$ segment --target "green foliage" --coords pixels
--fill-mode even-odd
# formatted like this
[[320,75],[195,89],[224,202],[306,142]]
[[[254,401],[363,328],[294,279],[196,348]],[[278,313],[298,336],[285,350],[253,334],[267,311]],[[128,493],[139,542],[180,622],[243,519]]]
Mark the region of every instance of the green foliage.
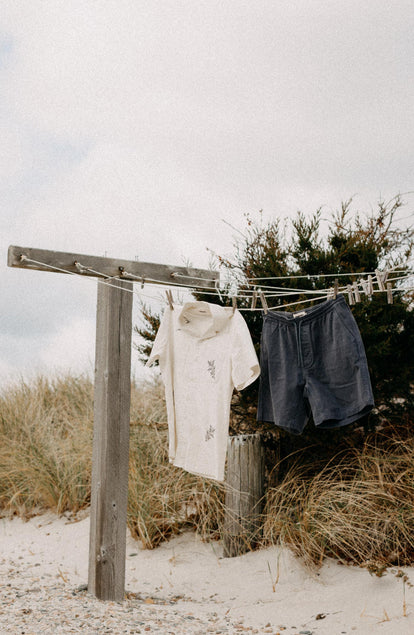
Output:
[[153,343],[159,327],[160,321],[160,316],[152,310],[149,306],[142,302],[140,307],[142,319],[142,326],[134,325],[134,332],[140,336],[140,343],[134,345],[134,346],[138,352],[140,361],[144,363],[147,361],[151,352]]
[[[226,275],[226,287],[222,293],[223,304],[232,304],[226,293],[237,286],[239,309],[249,308],[251,303],[251,283],[253,278],[268,294],[276,296],[268,299],[269,306],[279,310],[296,301],[295,310],[311,305],[301,289],[317,291],[332,286],[334,277],[338,274],[340,287],[358,281],[365,272],[403,268],[413,255],[414,243],[414,229],[403,230],[398,227],[398,213],[403,204],[399,195],[387,203],[380,201],[376,209],[367,214],[351,211],[352,200],[342,203],[340,209],[323,219],[321,208],[308,217],[301,212],[290,222],[277,219],[265,222],[261,212],[256,220],[249,215],[245,215],[245,227],[241,232],[238,228],[232,259],[213,254],[217,264]],[[310,422],[300,439],[292,439],[287,433],[276,431],[273,425],[259,424],[255,421],[258,381],[234,397],[232,407],[231,433],[264,430],[281,438],[285,454],[309,446],[316,452],[335,447],[343,441],[351,444],[355,442],[349,432],[363,425],[366,430],[398,422],[403,414],[412,412],[414,404],[413,386],[414,368],[414,327],[413,292],[394,292],[394,302],[389,306],[385,293],[375,293],[372,298],[362,295],[362,300],[352,310],[359,327],[366,350],[376,403],[376,410],[369,418],[337,431],[317,431]],[[243,312],[256,348],[259,355],[262,324],[261,312]],[[156,332],[154,316],[142,314],[151,328],[139,331],[147,340],[144,353],[148,354]],[[195,299],[221,303],[220,299],[195,291]],[[280,296],[282,290],[291,295]],[[396,283],[393,289],[398,289],[400,283]]]

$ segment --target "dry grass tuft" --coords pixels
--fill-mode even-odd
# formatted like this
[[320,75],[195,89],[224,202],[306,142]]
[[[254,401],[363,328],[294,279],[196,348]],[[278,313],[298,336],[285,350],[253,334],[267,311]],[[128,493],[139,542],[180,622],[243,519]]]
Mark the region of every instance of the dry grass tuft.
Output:
[[223,513],[223,486],[192,475],[171,465],[168,460],[167,425],[163,386],[154,384],[136,393],[133,399],[130,447],[128,523],[133,535],[141,540],[145,547],[154,548],[162,541],[186,527],[193,527],[205,538],[217,538],[221,523],[220,519]]
[[[22,381],[7,388],[0,395],[0,512],[28,517],[44,510],[52,510],[60,514],[68,510],[76,513],[90,504],[93,421],[93,384],[87,376],[74,377],[66,375],[50,380],[40,377],[29,383]],[[132,385],[128,523],[133,535],[139,538],[147,548],[152,548],[184,527],[193,527],[205,537],[217,537],[222,511],[222,488],[218,485],[178,470],[169,464],[167,453],[167,427],[163,387],[158,382],[142,387]]]
[[386,567],[392,565],[402,566],[414,563],[414,465],[413,461],[414,439],[390,440],[381,447],[373,441],[367,441],[362,449],[349,451],[332,459],[328,465],[318,473],[309,475],[304,467],[297,465],[292,468],[279,486],[269,490],[266,503],[263,538],[266,544],[286,544],[309,563],[320,564],[327,555],[343,562],[366,566],[371,572],[380,575]]
[[22,380],[9,388],[0,395],[0,509],[28,517],[37,509],[54,509],[58,514],[68,510],[77,511],[89,504],[91,460],[90,450],[92,435],[92,398],[93,388],[91,382],[84,377],[62,376],[50,381],[41,376],[29,383]]

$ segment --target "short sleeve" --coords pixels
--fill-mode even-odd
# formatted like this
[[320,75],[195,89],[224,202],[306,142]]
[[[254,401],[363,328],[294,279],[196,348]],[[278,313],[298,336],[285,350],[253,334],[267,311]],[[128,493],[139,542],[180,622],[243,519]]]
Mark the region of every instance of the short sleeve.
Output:
[[231,352],[232,370],[232,380],[234,385],[237,390],[241,390],[253,382],[260,375],[260,367],[249,330],[245,321],[240,312],[236,310],[232,318],[232,340],[231,344],[232,348]]
[[148,360],[146,366],[151,367],[156,361],[160,361],[160,365],[165,360],[167,353],[169,326],[171,318],[171,309],[167,307],[161,320],[159,328]]

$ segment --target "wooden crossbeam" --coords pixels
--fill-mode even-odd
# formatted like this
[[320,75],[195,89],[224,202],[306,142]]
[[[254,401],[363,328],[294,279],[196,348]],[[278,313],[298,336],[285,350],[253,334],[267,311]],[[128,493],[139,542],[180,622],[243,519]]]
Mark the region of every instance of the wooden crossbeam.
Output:
[[[82,273],[82,275],[100,278],[115,277],[133,281],[138,278],[146,282],[156,281],[162,284],[173,286],[200,287],[214,288],[215,282],[219,277],[219,272],[209,270],[160,264],[148,262],[133,261],[80,254],[55,251],[11,245],[8,250],[8,266],[43,271],[66,273]],[[131,278],[128,273],[132,274]]]

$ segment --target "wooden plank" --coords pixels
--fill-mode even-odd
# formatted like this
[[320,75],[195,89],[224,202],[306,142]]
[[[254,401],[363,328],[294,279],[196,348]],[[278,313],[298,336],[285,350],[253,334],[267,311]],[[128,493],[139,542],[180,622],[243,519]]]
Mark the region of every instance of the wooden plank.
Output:
[[[87,268],[93,271],[83,269],[81,275],[106,278],[122,276],[123,280],[133,280],[137,277],[149,283],[155,281],[172,286],[184,285],[190,287],[199,287],[215,288],[215,281],[219,279],[219,272],[215,271],[161,264],[93,256],[82,254],[70,253],[10,245],[8,251],[8,266],[35,270],[64,273],[80,273],[75,263],[79,263],[83,268]],[[122,271],[133,275],[122,275]]]
[[260,528],[260,518],[264,488],[264,457],[260,434],[248,434],[230,437],[228,443],[228,451],[226,481],[224,528],[223,535],[224,557],[233,557],[241,554],[253,547],[257,538]]
[[240,480],[240,445],[238,441],[239,437],[232,437],[228,438],[227,465],[225,489],[225,514],[223,528],[223,537],[224,553],[226,557],[232,557],[233,555],[235,541],[240,532],[239,522],[240,516],[239,502]]
[[128,481],[131,367],[132,300],[132,294],[122,291],[133,286],[129,281],[111,281],[111,285],[98,281],[94,410],[94,428],[90,530],[88,591],[103,600],[120,601],[124,599]]

